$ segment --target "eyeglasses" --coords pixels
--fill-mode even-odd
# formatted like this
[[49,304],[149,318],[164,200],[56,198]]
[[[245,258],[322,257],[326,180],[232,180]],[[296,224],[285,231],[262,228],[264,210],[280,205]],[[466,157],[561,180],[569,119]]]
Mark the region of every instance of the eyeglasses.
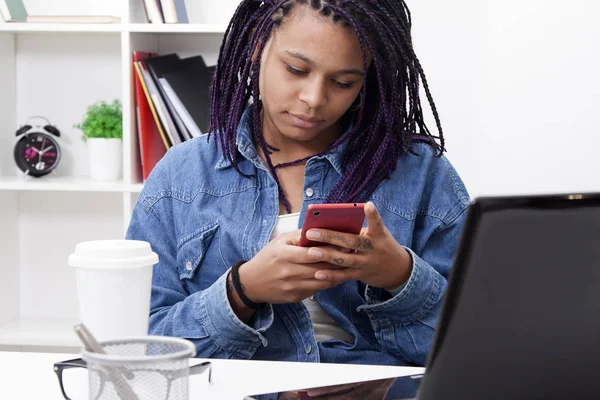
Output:
[[[189,367],[189,373],[186,369],[173,371],[164,371],[153,369],[140,369],[130,370],[123,368],[122,372],[124,377],[133,384],[131,386],[151,385],[152,398],[161,399],[167,399],[174,395],[174,391],[182,390],[181,385],[173,384],[176,380],[182,377],[201,374],[208,369],[208,382],[211,382],[212,367],[210,362],[204,362]],[[87,398],[90,394],[88,393],[82,394],[79,387],[75,387],[74,383],[80,382],[87,379],[88,371],[86,362],[80,358],[58,362],[54,364],[54,370],[58,379],[62,394],[65,400],[79,400],[79,397]],[[94,368],[89,384],[92,394],[90,398],[98,400],[103,393],[104,395],[105,385],[107,392],[114,390],[111,386],[106,386],[105,383],[110,381],[107,373],[102,368]],[[187,387],[183,389],[187,391]]]
[[[54,371],[56,374],[58,379],[62,394],[65,400],[73,400],[71,396],[78,394],[70,385],[71,382],[76,382],[84,379],[87,374],[87,365],[85,361],[80,358],[54,363]],[[63,378],[67,375],[67,379]],[[65,386],[65,382],[67,382],[67,386]]]

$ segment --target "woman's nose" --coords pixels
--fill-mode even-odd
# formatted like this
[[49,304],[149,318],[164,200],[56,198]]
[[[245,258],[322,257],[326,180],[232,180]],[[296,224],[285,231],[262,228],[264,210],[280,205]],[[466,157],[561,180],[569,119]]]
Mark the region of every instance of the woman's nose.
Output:
[[311,108],[316,108],[321,107],[327,104],[327,98],[326,87],[325,82],[321,79],[314,79],[306,84],[300,94],[300,100],[306,103]]

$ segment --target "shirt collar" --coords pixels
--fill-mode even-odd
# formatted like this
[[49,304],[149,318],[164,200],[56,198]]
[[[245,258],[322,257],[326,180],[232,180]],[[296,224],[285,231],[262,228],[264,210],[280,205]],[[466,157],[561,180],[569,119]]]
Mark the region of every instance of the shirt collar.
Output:
[[[238,154],[245,156],[245,158],[250,159],[255,158],[257,153],[251,139],[251,131],[252,133],[251,125],[252,115],[251,113],[252,107],[248,106],[244,111],[236,130],[236,146],[238,150]],[[221,156],[215,167],[218,170],[225,169],[232,166],[232,161],[230,160],[223,154],[221,148]]]
[[[257,158],[257,152],[252,140],[252,107],[250,104],[244,111],[237,128],[236,135],[236,146],[239,154],[251,161]],[[338,174],[343,175],[343,163],[344,155],[348,145],[348,140],[336,148],[319,157],[313,157],[313,159],[327,159]],[[232,166],[232,162],[225,156],[221,155],[215,167],[218,170],[225,169]]]

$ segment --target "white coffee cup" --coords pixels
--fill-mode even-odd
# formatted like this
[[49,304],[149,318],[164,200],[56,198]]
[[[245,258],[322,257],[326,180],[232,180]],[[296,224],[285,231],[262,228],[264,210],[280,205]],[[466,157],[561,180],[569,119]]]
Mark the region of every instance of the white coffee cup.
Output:
[[121,338],[148,335],[152,273],[153,267],[158,261],[158,255],[152,251],[149,242],[130,240],[100,240],[78,243],[75,252],[69,256],[68,264],[76,269],[76,281],[79,306],[80,319],[99,341]]

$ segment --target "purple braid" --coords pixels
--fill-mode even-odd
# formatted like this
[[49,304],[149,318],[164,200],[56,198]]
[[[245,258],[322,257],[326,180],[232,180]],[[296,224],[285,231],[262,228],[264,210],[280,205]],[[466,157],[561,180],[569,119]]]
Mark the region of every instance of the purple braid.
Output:
[[[236,134],[241,117],[251,98],[254,104],[252,111],[252,137],[265,156],[267,166],[278,185],[280,200],[287,212],[291,212],[291,207],[278,178],[277,169],[302,163],[315,156],[321,156],[347,142],[342,164],[343,172],[341,179],[328,195],[326,202],[361,202],[366,200],[380,183],[394,171],[399,157],[412,151],[413,145],[418,142],[430,143],[439,157],[446,149],[439,116],[422,67],[413,49],[411,36],[412,16],[404,0],[242,0],[225,33],[213,82],[210,131],[218,137],[217,146],[242,176],[237,161]],[[267,143],[262,133],[262,104],[259,90],[260,58],[273,29],[283,23],[296,6],[310,7],[325,17],[332,18],[333,22],[353,30],[357,36],[361,47],[365,79],[358,101],[347,112],[343,119],[352,127],[325,151],[299,160],[273,165],[271,155],[277,149]],[[428,102],[434,116],[438,135],[431,134],[424,120],[420,97],[420,82],[422,82]],[[367,53],[372,55],[372,63],[367,70]],[[258,60],[252,59],[257,48]]]
[[[252,116],[253,136],[264,155],[269,169],[276,183],[280,200],[283,204],[287,212],[291,214],[291,205],[287,197],[283,191],[283,189],[270,156],[275,149],[271,146],[267,144],[262,133],[262,125],[261,121],[262,105],[261,101],[256,101],[255,105],[252,109]],[[262,22],[259,31],[262,32],[259,43],[253,43],[252,48],[255,48],[256,44],[260,43],[257,54],[261,57],[271,32],[276,23],[271,17],[278,8],[273,8],[270,13]],[[259,100],[260,62],[254,62],[252,70],[252,97]],[[257,41],[259,37],[258,34],[254,41]],[[280,4],[284,3],[286,1],[281,1]]]

